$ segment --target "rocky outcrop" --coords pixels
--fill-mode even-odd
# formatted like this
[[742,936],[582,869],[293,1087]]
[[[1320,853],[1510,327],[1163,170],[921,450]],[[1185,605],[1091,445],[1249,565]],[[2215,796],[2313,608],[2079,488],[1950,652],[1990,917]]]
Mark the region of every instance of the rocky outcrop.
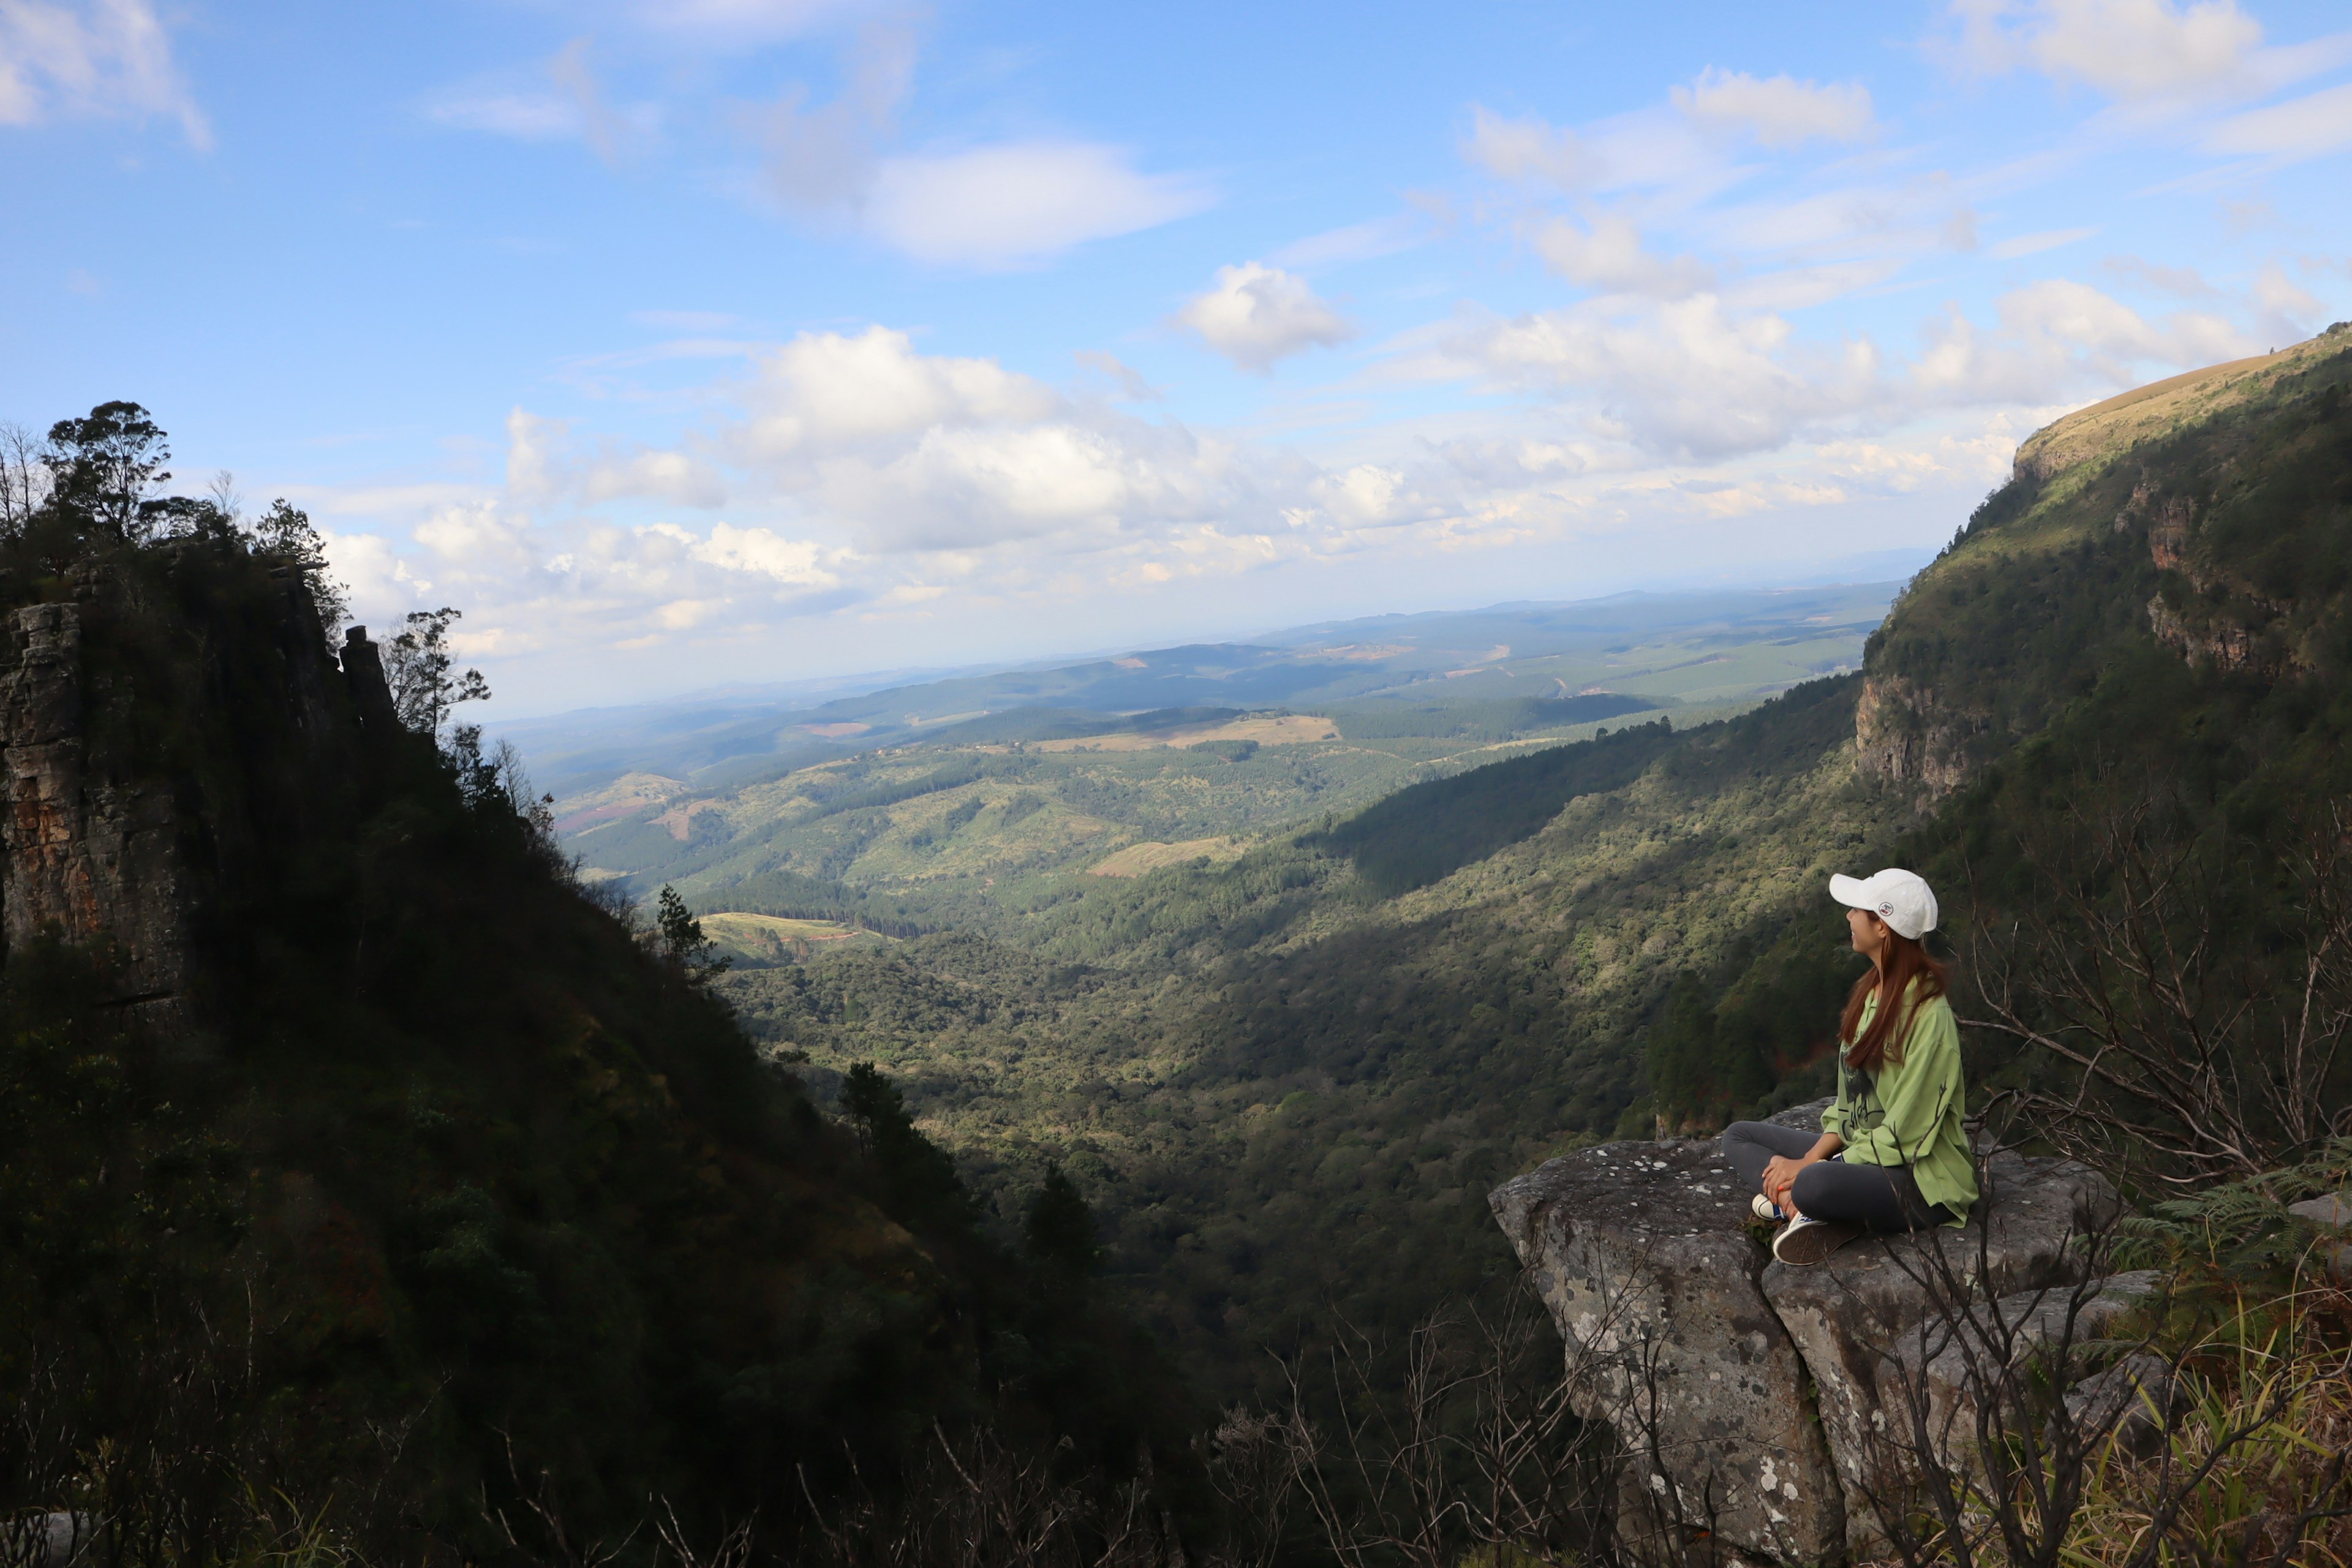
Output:
[[[2084,1166],[1998,1152],[1988,1160],[1988,1198],[1966,1229],[1853,1244],[1819,1268],[1793,1269],[1772,1261],[1747,1207],[1751,1194],[1721,1160],[1714,1139],[1612,1143],[1557,1159],[1495,1191],[1489,1201],[1565,1341],[1580,1415],[1612,1426],[1626,1456],[1619,1521],[1626,1549],[1643,1562],[1677,1561],[1682,1545],[1702,1538],[1739,1554],[1787,1563],[1824,1561],[1878,1543],[1870,1493],[1886,1457],[1889,1408],[1925,1375],[1934,1352],[1903,1363],[1898,1348],[1937,1315],[1937,1291],[2003,1298],[2063,1286],[2082,1273],[2079,1237],[2113,1212],[2113,1189]],[[1775,1120],[1817,1127],[1819,1105]]]
[[1969,743],[1988,727],[1983,715],[1947,710],[1935,689],[1897,675],[1880,672],[1865,677],[1856,709],[1856,770],[1863,776],[1921,787],[1933,797],[1946,795],[1964,783],[1969,772]]
[[2082,1165],[2000,1151],[1985,1160],[1982,1201],[1964,1230],[1935,1229],[1909,1238],[1857,1242],[1818,1267],[1793,1268],[1775,1261],[1761,1266],[1759,1287],[1815,1381],[1821,1421],[1845,1501],[1850,1548],[1864,1551],[1877,1539],[1871,1493],[1909,1426],[1899,1360],[1891,1365],[1886,1353],[1937,1314],[1937,1301],[1954,1300],[1970,1289],[1990,1295],[2044,1291],[2071,1283],[2081,1273],[2079,1241],[2085,1231],[2112,1219],[2113,1191],[2103,1179]]
[[382,662],[380,648],[369,640],[364,626],[348,627],[341,659],[342,671],[363,722],[372,729],[392,730],[398,727],[397,710]]
[[1619,1527],[1637,1556],[1668,1561],[1685,1538],[1713,1535],[1790,1563],[1815,1560],[1844,1540],[1843,1503],[1812,1412],[1804,1364],[1758,1286],[1762,1250],[1745,1230],[1748,1195],[1708,1140],[1614,1143],[1557,1159],[1495,1192],[1489,1201],[1567,1343],[1580,1416],[1610,1425],[1629,1458]]
[[111,970],[124,1003],[165,1012],[183,995],[187,974],[190,890],[179,842],[179,815],[170,791],[159,784],[94,774],[88,753],[80,605],[61,602],[23,607],[8,617],[0,653],[0,761],[5,761],[7,804],[0,829],[0,935],[12,952],[47,931],[77,942],[110,942]]
[[[1970,1317],[1937,1315],[1904,1334],[1892,1353],[1879,1359],[1875,1440],[1886,1469],[1900,1469],[1922,1446],[1948,1469],[1965,1468],[1980,1436],[1980,1414],[1991,1406],[1995,1432],[2012,1426],[2017,1417],[2001,1408],[1996,1385],[2036,1360],[2061,1352],[2078,1357],[2122,1318],[2159,1297],[2162,1284],[2156,1271],[2143,1270],[2079,1282],[2057,1282],[1972,1304]],[[2143,1389],[2153,1389],[2168,1405],[2172,1369],[2158,1358],[2140,1354],[2081,1383],[2069,1396],[2070,1408],[2093,1430],[2116,1426],[2141,1405]]]
[[[103,571],[89,566],[76,573],[74,598],[0,611],[0,766],[5,766],[5,808],[0,815],[0,955],[49,936],[95,951],[116,1006],[193,1043],[190,980],[199,967],[194,950],[223,886],[268,820],[229,822],[191,768],[149,751],[154,726],[127,714],[139,704],[229,689],[217,671],[172,671],[193,679],[148,682],[149,670],[122,671],[123,651],[112,652],[111,675],[92,676],[92,638],[124,622],[127,587]],[[367,657],[352,660],[348,678],[328,655],[316,611],[298,573],[287,568],[271,574],[276,604],[264,609],[262,637],[241,647],[240,657],[269,667],[255,674],[299,740],[297,755],[330,773],[341,772],[340,751],[354,739],[353,710],[396,730],[390,693],[362,631],[354,635]],[[281,796],[300,797],[310,774],[300,766],[269,783]],[[186,567],[185,552],[160,551],[168,574]],[[257,688],[249,679],[221,701],[234,703]]]
[[2145,532],[2149,559],[2158,571],[2179,574],[2171,588],[2174,603],[2162,592],[2149,600],[2146,608],[2152,634],[2189,661],[2232,673],[2252,673],[2270,680],[2309,670],[2310,664],[2287,632],[2293,608],[2197,560],[2190,550],[2198,508],[2190,496],[2165,493],[2144,477],[2113,522],[2116,533]]

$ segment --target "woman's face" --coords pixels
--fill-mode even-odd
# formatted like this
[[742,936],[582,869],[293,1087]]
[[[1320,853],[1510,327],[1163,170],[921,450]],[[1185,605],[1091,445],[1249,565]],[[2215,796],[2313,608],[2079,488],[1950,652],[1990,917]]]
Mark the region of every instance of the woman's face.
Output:
[[1849,909],[1847,915],[1853,949],[1875,963],[1879,960],[1885,946],[1889,928],[1873,912],[1858,909]]

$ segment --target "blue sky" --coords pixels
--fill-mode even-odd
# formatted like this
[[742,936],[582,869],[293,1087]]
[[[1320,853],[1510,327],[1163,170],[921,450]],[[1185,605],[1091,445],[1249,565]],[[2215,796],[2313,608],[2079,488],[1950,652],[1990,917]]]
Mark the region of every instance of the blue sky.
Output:
[[862,0],[510,0],[363,7],[131,0],[0,0],[1,419],[33,428],[117,396],[143,402],[171,431],[184,489],[227,469],[250,506],[286,495],[324,527],[363,620],[450,603],[508,714],[641,698],[698,687],[1149,644],[1360,613],[1586,595],[1632,585],[1781,581],[1876,552],[1933,549],[2003,475],[2017,439],[2063,410],[2157,376],[2290,342],[2352,312],[2352,36],[2340,5],[2056,0],[1908,7],[897,5]]

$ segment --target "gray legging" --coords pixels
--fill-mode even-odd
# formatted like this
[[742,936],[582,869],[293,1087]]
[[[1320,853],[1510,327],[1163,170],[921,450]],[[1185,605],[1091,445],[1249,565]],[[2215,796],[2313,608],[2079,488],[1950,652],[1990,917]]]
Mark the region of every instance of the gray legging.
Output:
[[[1797,1177],[1790,1194],[1798,1209],[1810,1218],[1851,1224],[1874,1232],[1903,1232],[1949,1222],[1954,1215],[1941,1205],[1927,1205],[1907,1166],[1885,1167],[1844,1161],[1838,1155],[1807,1166]],[[1727,1128],[1722,1137],[1722,1156],[1759,1192],[1765,1169],[1774,1155],[1799,1160],[1817,1143],[1819,1135],[1767,1122],[1739,1121]]]

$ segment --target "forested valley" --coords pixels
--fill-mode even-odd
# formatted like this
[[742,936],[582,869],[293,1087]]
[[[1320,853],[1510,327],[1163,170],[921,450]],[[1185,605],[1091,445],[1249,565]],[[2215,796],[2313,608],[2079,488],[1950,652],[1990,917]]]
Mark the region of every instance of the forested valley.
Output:
[[[2214,1325],[2308,1373],[2352,1327],[2290,1202],[2342,1181],[2352,1149],[2352,863],[2343,856],[2352,722],[2352,327],[2280,353],[2094,407],[2047,428],[1869,637],[1862,668],[1795,681],[1763,702],[1501,699],[1468,716],[1307,701],[1090,720],[1038,704],[681,793],[606,779],[559,800],[530,784],[527,756],[467,724],[445,610],[378,642],[347,634],[309,520],[163,494],[163,432],[125,403],[60,423],[0,495],[1,681],[19,792],[9,834],[0,1341],[13,1560],[42,1562],[57,1528],[121,1562],[1417,1563],[1612,1562],[1611,1451],[1544,1389],[1559,1366],[1486,1194],[1549,1157],[1617,1140],[1701,1135],[1829,1093],[1835,1009],[1858,972],[1825,878],[1907,864],[1941,889],[1977,1116],[2000,1139],[2095,1165],[2137,1210],[2141,1255],[2199,1288],[2150,1332],[2267,1458],[2261,1501],[2139,1521],[2126,1459],[2050,1527],[2080,1561],[2230,1560],[2214,1542],[2260,1515],[2263,1562],[2344,1548],[2347,1397],[2307,1377],[2284,1444],[2280,1407],[2222,1386]],[[1585,1489],[1537,1517],[1474,1504],[1491,1416],[1528,1407],[1514,1466]],[[1433,1366],[1485,1364],[1429,1395]]]

